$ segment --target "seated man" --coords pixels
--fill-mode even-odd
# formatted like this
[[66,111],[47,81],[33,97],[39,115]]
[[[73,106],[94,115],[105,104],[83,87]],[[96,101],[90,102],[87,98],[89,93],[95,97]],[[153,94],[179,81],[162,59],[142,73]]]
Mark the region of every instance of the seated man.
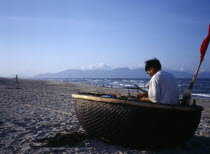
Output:
[[145,71],[150,75],[151,79],[147,84],[149,89],[148,91],[148,95],[147,93],[141,93],[136,96],[142,101],[146,101],[155,103],[172,104],[178,104],[179,102],[179,94],[178,87],[176,79],[172,74],[165,72],[161,70],[161,65],[159,60],[155,58],[145,62]]

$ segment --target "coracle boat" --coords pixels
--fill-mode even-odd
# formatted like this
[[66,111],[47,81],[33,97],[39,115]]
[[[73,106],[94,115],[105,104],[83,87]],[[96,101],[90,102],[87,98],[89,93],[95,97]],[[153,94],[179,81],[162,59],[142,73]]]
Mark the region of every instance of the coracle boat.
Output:
[[116,144],[128,146],[153,148],[151,147],[173,146],[184,142],[191,138],[194,134],[200,122],[201,114],[203,107],[196,105],[189,106],[173,105],[169,105],[157,103],[141,102],[136,99],[108,98],[104,97],[103,98],[104,94],[103,94],[79,93],[81,94],[72,94],[72,96],[75,100],[75,108],[77,116],[81,126],[88,134],[110,142]]

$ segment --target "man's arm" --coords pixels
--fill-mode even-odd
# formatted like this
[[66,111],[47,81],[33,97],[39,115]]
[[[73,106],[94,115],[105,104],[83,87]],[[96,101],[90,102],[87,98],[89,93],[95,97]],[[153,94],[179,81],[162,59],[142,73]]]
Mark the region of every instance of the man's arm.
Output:
[[148,99],[148,93],[140,93],[137,95],[137,99],[138,98],[142,101],[152,102],[151,101],[149,97]]
[[143,97],[139,100],[143,101],[152,102],[149,97]]
[[139,93],[137,96],[137,98],[141,99],[143,97],[148,97],[148,93]]

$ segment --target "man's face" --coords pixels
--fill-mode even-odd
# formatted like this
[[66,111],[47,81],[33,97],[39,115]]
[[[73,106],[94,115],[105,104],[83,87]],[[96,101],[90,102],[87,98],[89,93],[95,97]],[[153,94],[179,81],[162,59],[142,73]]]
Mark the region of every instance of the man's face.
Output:
[[157,70],[153,68],[151,68],[147,71],[146,71],[149,76],[151,77],[157,73]]

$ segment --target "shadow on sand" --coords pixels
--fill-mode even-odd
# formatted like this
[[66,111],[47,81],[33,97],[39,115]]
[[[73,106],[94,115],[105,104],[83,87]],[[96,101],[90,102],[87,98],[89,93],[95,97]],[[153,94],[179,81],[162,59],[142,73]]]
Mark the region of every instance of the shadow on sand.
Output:
[[[89,145],[93,150],[99,151],[103,151],[108,146],[113,146],[120,147],[122,146],[113,145],[107,142],[100,140],[96,139],[93,137],[89,136],[83,131],[73,131],[71,132],[61,132],[57,133],[54,137],[44,138],[38,139],[36,138],[35,142],[38,142],[42,143],[41,146],[34,147],[34,148],[45,147],[59,147],[63,146],[74,147],[81,147]],[[175,147],[155,148],[156,149],[150,148],[141,148],[123,147],[125,151],[128,150],[132,150],[145,151],[149,153],[153,152],[158,153],[178,153],[176,152],[183,153],[187,152],[200,153],[209,153],[210,151],[210,137],[196,136],[194,136],[188,141],[182,144]],[[100,142],[104,144],[104,146],[97,146],[97,144],[96,143],[92,143],[92,141],[95,142]]]

